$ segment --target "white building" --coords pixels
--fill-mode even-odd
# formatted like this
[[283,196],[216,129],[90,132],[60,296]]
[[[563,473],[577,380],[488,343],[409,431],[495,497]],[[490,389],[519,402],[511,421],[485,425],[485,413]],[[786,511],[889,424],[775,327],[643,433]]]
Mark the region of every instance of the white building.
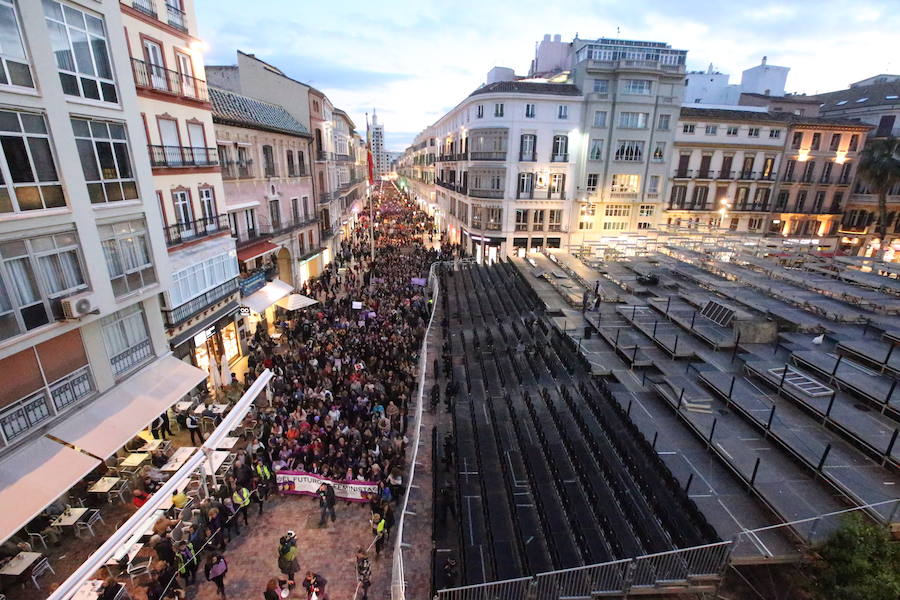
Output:
[[786,81],[790,68],[767,64],[767,57],[763,57],[760,65],[743,70],[740,84],[729,84],[730,75],[715,71],[711,63],[706,72],[700,71],[690,72],[685,75],[686,83],[684,98],[685,104],[738,105],[742,93],[755,94],[776,97],[784,96]]
[[[204,372],[169,355],[160,307],[160,293],[171,284],[170,267],[137,98],[119,2],[110,0],[71,3],[0,0],[3,44],[0,125],[4,128],[0,167],[4,183],[0,204],[0,368],[9,375],[0,395],[0,462],[4,485],[0,491],[0,540],[6,540],[48,505],[206,377]],[[80,53],[81,43],[89,44],[92,53]]]
[[378,123],[377,115],[373,109],[371,128],[371,148],[374,166],[374,172],[376,176],[384,175],[390,172],[390,159],[385,149],[384,128],[383,124]]

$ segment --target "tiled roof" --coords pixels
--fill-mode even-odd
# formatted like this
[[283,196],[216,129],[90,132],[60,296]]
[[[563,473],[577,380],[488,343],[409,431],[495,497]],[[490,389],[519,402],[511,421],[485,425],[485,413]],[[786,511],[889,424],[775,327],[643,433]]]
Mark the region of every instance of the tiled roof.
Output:
[[733,109],[698,108],[684,106],[680,112],[681,118],[768,122],[778,122],[793,125],[852,126],[864,128],[871,128],[871,126],[856,120],[844,118],[820,117],[813,117],[781,112],[767,112],[749,111]]
[[820,94],[814,97],[824,104],[820,109],[821,113],[835,110],[847,110],[855,108],[862,108],[885,105],[900,105],[900,81],[889,82],[850,88],[838,91]]
[[577,96],[582,95],[580,91],[575,85],[569,84],[549,83],[514,81],[501,81],[485,85],[472,92],[470,96],[482,94],[495,93],[544,94],[567,96]]
[[220,123],[260,129],[293,135],[310,135],[308,129],[300,123],[282,107],[218,88],[210,87],[209,91],[214,121]]

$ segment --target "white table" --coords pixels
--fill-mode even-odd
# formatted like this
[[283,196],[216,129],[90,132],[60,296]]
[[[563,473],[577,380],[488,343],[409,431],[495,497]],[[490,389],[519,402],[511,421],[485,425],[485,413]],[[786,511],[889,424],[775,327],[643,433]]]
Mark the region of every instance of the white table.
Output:
[[118,477],[102,477],[89,488],[88,487],[88,492],[102,494],[107,493],[122,481],[122,479]]
[[42,554],[37,552],[20,552],[8,562],[0,570],[0,575],[14,576],[18,576],[22,574],[42,557]]
[[51,527],[72,527],[91,509],[78,507],[76,508],[71,508],[67,509],[61,514],[51,523]]
[[208,406],[204,404],[199,404],[193,411],[194,415],[201,416],[209,407],[215,415],[222,415],[231,406],[227,404],[213,404]]
[[[214,476],[219,470],[230,454],[229,451],[217,450],[212,452],[211,457],[204,460],[203,463],[205,475]],[[212,473],[210,473],[210,461],[212,464]]]
[[163,440],[155,439],[144,444],[144,445],[137,449],[137,452],[144,452],[149,453],[158,450],[163,443]]
[[137,452],[129,454],[120,464],[119,467],[137,467],[144,463],[149,457],[148,453]]
[[160,468],[161,471],[168,472],[174,472],[179,470],[193,454],[198,449],[195,447],[180,447],[174,451],[167,463]]
[[[96,600],[99,596],[99,591],[105,580],[97,579],[92,579],[83,583],[81,587],[77,590],[70,600]],[[119,590],[115,597],[117,600],[125,597],[125,588],[123,584],[119,583]]]
[[218,445],[217,448],[221,450],[232,450],[239,440],[239,437],[224,437]]

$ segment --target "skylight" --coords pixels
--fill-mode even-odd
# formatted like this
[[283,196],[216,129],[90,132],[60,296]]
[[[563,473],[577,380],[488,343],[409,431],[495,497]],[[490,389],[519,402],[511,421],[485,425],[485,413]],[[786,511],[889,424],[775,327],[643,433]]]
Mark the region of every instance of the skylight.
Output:
[[837,101],[836,105],[839,106],[843,105],[847,103],[847,100],[843,100],[838,102]]
[[898,95],[888,95],[884,97],[886,98],[884,99],[890,100],[894,100],[898,99]]
[[856,100],[857,104],[858,103],[866,102],[868,99],[868,97],[864,97]]

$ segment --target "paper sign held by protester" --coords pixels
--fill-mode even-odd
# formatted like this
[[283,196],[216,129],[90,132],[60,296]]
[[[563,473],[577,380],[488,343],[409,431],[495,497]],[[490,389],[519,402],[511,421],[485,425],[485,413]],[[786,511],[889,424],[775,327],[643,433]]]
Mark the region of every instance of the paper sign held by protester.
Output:
[[349,481],[339,481],[300,471],[278,471],[275,476],[279,491],[284,494],[308,495],[315,496],[319,487],[323,482],[329,484],[333,487],[336,497],[343,500],[358,502],[366,502],[368,493],[378,493],[378,486],[377,482]]
[[353,301],[352,304],[352,309],[357,310],[362,309],[363,305],[362,302],[358,301]]
[[410,280],[412,285],[425,286],[427,282],[426,278],[414,277]]

